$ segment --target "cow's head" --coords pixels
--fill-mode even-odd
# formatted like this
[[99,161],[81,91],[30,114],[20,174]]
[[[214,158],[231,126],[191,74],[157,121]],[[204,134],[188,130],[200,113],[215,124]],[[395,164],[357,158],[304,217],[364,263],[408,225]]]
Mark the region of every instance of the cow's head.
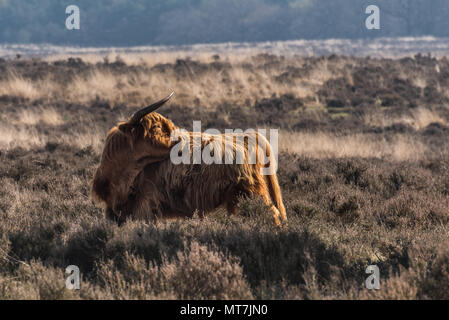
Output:
[[171,134],[177,127],[169,120],[154,111],[170,99],[173,93],[164,99],[138,111],[127,122],[121,122],[110,130],[107,136],[101,159],[101,163],[95,174],[92,187],[92,194],[95,200],[105,205],[107,217],[121,223],[126,217],[126,209],[127,201],[133,191],[132,186],[135,179],[145,166],[151,163],[162,161],[169,158],[173,143],[170,138]]

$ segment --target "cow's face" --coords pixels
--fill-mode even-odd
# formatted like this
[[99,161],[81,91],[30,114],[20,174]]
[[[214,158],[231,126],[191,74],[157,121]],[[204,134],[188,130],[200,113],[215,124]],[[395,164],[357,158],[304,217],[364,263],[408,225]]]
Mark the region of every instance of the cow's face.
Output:
[[133,165],[140,167],[142,163],[145,164],[158,161],[165,159],[169,156],[170,150],[173,144],[171,137],[172,132],[178,128],[169,120],[157,113],[151,113],[142,118],[138,124],[133,124],[128,122],[122,123],[118,125],[118,130],[126,136],[132,149],[132,160],[136,163]]
[[109,131],[104,147],[100,165],[95,174],[92,187],[92,193],[95,199],[105,205],[107,217],[120,221],[126,214],[126,208],[130,205],[128,200],[135,191],[132,186],[135,179],[145,166],[151,163],[162,161],[169,158],[170,153],[170,149],[173,143],[170,139],[171,134],[176,128],[172,122],[159,114],[152,112],[152,113],[140,115],[137,120],[135,115],[128,121],[120,123]]

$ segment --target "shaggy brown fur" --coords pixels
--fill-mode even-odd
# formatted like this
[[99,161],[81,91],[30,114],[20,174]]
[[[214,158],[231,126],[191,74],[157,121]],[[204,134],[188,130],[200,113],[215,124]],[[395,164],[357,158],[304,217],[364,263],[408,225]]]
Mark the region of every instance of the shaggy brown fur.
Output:
[[[266,168],[275,161],[269,143],[263,136],[256,133],[243,135],[244,144],[238,144],[235,138],[244,134],[212,135],[188,132],[176,134],[178,141],[171,141],[170,137],[178,128],[169,120],[157,113],[153,112],[145,116],[136,124],[124,122],[111,129],[107,136],[100,164],[93,179],[92,192],[94,198],[105,205],[107,217],[121,224],[128,218],[141,219],[148,221],[156,217],[190,217],[196,212],[202,215],[224,205],[230,214],[237,214],[237,202],[241,196],[249,196],[260,195],[273,213],[275,224],[279,226],[281,221],[287,219],[276,174],[262,175],[261,170]],[[201,143],[201,149],[214,144],[214,152],[219,151],[223,164],[174,164],[170,158],[171,149],[178,143],[182,146],[188,143],[193,151],[193,137],[197,137]],[[227,151],[235,155],[241,151],[245,161],[241,164],[224,164]],[[257,160],[254,165],[247,162],[250,152],[256,152]],[[264,165],[261,160],[264,152],[270,161]],[[248,143],[255,138],[260,144]]]

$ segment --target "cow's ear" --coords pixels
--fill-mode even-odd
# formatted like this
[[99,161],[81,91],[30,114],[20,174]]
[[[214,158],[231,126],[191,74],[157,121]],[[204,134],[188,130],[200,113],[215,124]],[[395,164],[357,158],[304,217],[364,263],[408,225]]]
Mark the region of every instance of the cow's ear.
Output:
[[130,134],[134,132],[135,129],[133,125],[132,125],[127,122],[123,122],[118,125],[118,129],[122,132],[126,134]]
[[167,119],[163,119],[162,122],[162,130],[165,136],[169,138],[171,138],[170,137],[172,133],[176,128],[174,124],[169,120]]
[[166,148],[171,148],[172,144],[171,137],[172,132],[176,129],[174,125],[170,120],[166,119],[161,119],[159,123],[157,128],[153,131],[152,139],[158,146]]

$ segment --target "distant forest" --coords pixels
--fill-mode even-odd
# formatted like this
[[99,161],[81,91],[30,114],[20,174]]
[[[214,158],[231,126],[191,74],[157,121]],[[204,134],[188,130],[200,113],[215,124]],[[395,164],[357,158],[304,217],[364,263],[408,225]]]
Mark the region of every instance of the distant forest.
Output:
[[[449,37],[449,0],[443,0],[95,0],[0,0],[0,43],[49,43],[65,45],[108,46],[151,45],[173,45],[199,43],[240,42],[251,42],[300,39],[361,38],[433,35],[437,37]],[[366,9],[370,5],[377,5],[380,9],[380,30],[369,30],[365,29]],[[80,30],[66,30],[65,23],[67,16],[65,10],[68,5],[77,5],[80,10]]]

